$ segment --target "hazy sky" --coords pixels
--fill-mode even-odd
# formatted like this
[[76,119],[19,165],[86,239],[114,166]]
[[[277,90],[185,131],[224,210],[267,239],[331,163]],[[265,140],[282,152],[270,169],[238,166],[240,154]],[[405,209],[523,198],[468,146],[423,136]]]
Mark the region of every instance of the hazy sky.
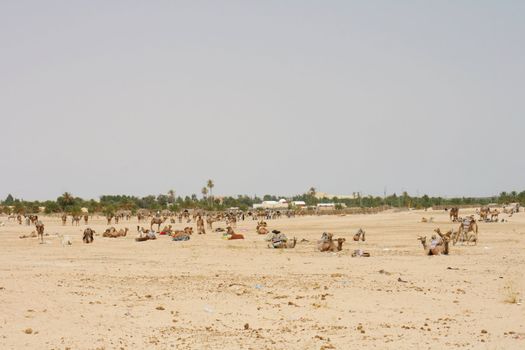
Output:
[[159,194],[174,188],[178,194],[198,193],[209,177],[215,180],[217,194],[297,194],[313,186],[324,192],[345,194],[357,191],[375,194],[402,192],[439,195],[489,195],[505,190],[525,190],[525,1],[70,1],[4,1],[0,1],[0,160],[0,198],[10,194],[27,199],[53,199],[65,191],[91,199],[103,194]]

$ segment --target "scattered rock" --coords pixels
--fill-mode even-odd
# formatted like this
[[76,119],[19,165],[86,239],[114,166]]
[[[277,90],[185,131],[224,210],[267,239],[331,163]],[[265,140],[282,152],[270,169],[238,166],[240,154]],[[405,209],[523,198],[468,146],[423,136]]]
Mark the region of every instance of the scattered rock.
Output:
[[244,329],[247,330],[251,329],[250,328],[249,324],[247,323],[244,324]]
[[161,311],[166,309],[162,306],[158,306],[157,305],[156,310],[161,310]]
[[24,331],[25,334],[32,334],[33,332],[32,328],[26,328]]

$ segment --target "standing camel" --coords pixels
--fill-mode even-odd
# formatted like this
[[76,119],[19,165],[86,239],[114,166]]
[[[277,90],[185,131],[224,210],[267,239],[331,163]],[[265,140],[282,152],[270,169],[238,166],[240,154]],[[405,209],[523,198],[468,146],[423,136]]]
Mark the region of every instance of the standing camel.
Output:
[[43,240],[44,234],[44,225],[40,220],[35,223],[37,224],[35,224],[38,236],[40,239],[40,243],[43,244],[44,242],[44,238]]
[[150,226],[150,230],[153,230],[153,225],[158,225],[158,230],[156,231],[160,231],[160,228],[161,224],[165,221],[160,217],[155,217],[151,219]]

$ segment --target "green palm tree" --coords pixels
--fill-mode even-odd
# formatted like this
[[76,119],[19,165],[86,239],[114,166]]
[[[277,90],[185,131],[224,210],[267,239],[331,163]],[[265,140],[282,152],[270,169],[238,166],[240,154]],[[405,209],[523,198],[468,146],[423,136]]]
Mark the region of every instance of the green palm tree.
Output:
[[213,187],[214,189],[214,184],[213,180],[209,179],[207,182],[207,186],[209,190],[210,196],[210,197],[213,196],[212,191]]

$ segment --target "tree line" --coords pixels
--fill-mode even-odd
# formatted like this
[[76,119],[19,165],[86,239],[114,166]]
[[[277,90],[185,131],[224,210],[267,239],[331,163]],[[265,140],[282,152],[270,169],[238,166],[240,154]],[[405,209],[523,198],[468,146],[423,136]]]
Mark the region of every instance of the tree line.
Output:
[[336,203],[336,208],[349,207],[363,207],[367,208],[385,206],[397,208],[414,208],[418,209],[439,206],[482,206],[494,203],[502,205],[515,202],[525,205],[525,191],[519,192],[503,192],[496,196],[490,197],[462,197],[450,198],[423,196],[412,196],[405,192],[399,195],[393,194],[384,197],[376,196],[362,196],[358,193],[352,198],[325,197],[319,198],[314,187],[303,194],[287,197],[267,194],[262,197],[242,195],[236,196],[215,197],[211,194],[214,184],[210,179],[201,192],[201,198],[194,194],[190,196],[176,196],[175,191],[170,189],[166,194],[150,195],[142,197],[125,195],[103,195],[97,200],[86,200],[67,192],[63,194],[54,200],[38,201],[27,201],[15,198],[10,194],[0,203],[2,212],[7,213],[38,213],[43,206],[45,214],[60,213],[81,214],[81,208],[87,208],[90,213],[113,213],[122,209],[134,211],[142,208],[156,211],[167,209],[175,212],[185,209],[192,209],[196,208],[205,210],[218,211],[234,207],[244,210],[252,208],[254,204],[272,200],[277,201],[283,197],[290,201],[304,201],[307,206],[315,206],[320,203]]

